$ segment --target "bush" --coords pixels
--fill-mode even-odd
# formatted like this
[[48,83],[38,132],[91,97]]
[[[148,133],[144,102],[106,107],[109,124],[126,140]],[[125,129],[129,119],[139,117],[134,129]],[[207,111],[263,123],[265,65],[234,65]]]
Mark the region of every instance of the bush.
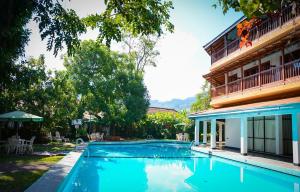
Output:
[[[149,135],[152,135],[154,138],[159,139],[176,139],[176,135],[177,133],[186,132],[190,134],[190,139],[194,138],[193,137],[193,128],[192,121],[188,119],[186,113],[184,112],[180,113],[168,112],[156,112],[158,113],[148,114],[145,119],[140,121],[137,125],[136,130],[136,135],[140,137],[146,138],[148,134]],[[185,126],[181,125],[177,125],[180,124],[185,124]]]

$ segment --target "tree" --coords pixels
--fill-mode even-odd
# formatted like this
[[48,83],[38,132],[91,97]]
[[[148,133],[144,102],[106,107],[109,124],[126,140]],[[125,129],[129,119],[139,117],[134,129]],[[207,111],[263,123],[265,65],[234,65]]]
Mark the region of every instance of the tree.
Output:
[[[137,138],[138,137],[142,137],[146,139],[147,135],[151,135],[155,138],[157,138],[162,139],[160,138],[169,139],[174,139],[176,138],[176,134],[182,132],[187,132],[189,133],[191,138],[193,137],[193,131],[192,122],[187,116],[186,112],[181,112],[177,113],[171,112],[156,112],[158,113],[147,114],[146,118],[141,120],[138,124],[136,129],[135,129]],[[180,126],[177,124],[183,124],[186,126]]]
[[174,27],[169,20],[169,12],[173,7],[171,1],[151,0],[105,0],[106,9],[103,13],[90,15],[85,18],[80,19],[74,10],[64,8],[61,3],[63,1],[43,0],[4,0],[0,2],[0,27],[1,31],[0,36],[0,82],[4,81],[9,78],[9,71],[13,70],[15,61],[24,54],[24,49],[29,40],[30,30],[26,25],[32,18],[38,24],[41,38],[47,40],[47,50],[53,50],[55,55],[66,45],[69,55],[80,45],[79,35],[85,32],[87,27],[96,28],[99,30],[99,40],[109,46],[112,40],[121,41],[121,35],[125,30],[133,34],[149,35],[152,34],[161,35],[164,30],[172,32]]
[[65,58],[65,66],[70,73],[70,77],[74,83],[77,94],[81,94],[81,99],[79,105],[86,110],[96,114],[101,111],[104,112],[103,124],[112,128],[114,133],[126,134],[128,128],[145,116],[149,103],[149,99],[146,87],[143,83],[143,77],[141,73],[135,70],[135,66],[133,60],[126,55],[111,51],[105,46],[93,41],[83,41],[80,49],[77,50],[72,57]]
[[217,5],[221,6],[224,13],[228,13],[226,12],[231,8],[232,8],[236,11],[240,11],[244,13],[247,18],[259,17],[268,14],[276,13],[276,12],[280,11],[281,8],[286,6],[287,5],[292,3],[296,3],[296,1],[294,0],[257,0],[253,1],[245,0],[218,0],[218,3],[213,5],[216,7]]
[[196,101],[192,104],[191,109],[192,112],[201,111],[205,110],[210,108],[210,102],[211,98],[210,91],[210,86],[208,82],[206,80],[205,82],[201,89],[201,92],[196,95]]
[[128,34],[125,34],[123,38],[124,46],[129,55],[134,58],[136,67],[136,70],[139,71],[144,72],[145,67],[148,66],[152,66],[156,67],[156,57],[160,55],[159,51],[155,49],[158,39],[157,37],[148,36],[144,36],[134,37]]
[[169,13],[170,9],[173,9],[173,5],[171,1],[151,0],[105,0],[106,9],[103,13],[99,14],[94,14],[90,15],[83,19],[83,20],[87,27],[91,27],[93,29],[98,28],[99,32],[98,38],[102,44],[103,43],[109,46],[112,40],[114,40],[118,42],[121,41],[123,32],[128,32],[132,35],[146,35],[144,36],[152,35],[156,35],[160,36],[164,31],[164,30],[172,32],[174,28],[173,24],[169,21],[170,17]]

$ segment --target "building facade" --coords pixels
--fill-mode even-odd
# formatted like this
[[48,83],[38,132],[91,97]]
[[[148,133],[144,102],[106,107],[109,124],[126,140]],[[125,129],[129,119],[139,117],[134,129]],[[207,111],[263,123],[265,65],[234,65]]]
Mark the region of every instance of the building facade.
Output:
[[[211,65],[209,73],[205,74],[204,78],[211,83],[211,92],[212,98],[211,103],[212,109],[207,111],[191,114],[189,117],[195,120],[195,143],[199,145],[199,132],[203,133],[203,139],[201,142],[205,144],[209,138],[210,148],[215,148],[218,142],[228,147],[239,148],[241,153],[246,155],[249,151],[284,156],[293,159],[293,163],[299,165],[300,163],[300,147],[299,143],[300,133],[300,5],[295,3],[284,8],[281,13],[276,16],[268,17],[263,18],[259,24],[251,29],[249,33],[249,38],[252,42],[252,46],[244,47],[240,48],[240,39],[237,35],[236,25],[244,20],[244,17],[239,20],[203,47],[211,58]],[[210,127],[210,137],[207,138],[208,127]]]

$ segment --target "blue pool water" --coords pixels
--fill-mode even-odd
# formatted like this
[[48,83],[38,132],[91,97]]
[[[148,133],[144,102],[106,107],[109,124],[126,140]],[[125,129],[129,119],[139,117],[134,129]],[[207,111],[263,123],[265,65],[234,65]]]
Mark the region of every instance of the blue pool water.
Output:
[[261,168],[215,157],[210,157],[205,154],[194,152],[189,149],[189,144],[184,143],[164,142],[150,142],[148,143],[126,144],[101,144],[89,145],[75,166],[60,187],[60,191],[72,191],[77,192],[81,191],[102,192],[140,192],[147,191],[151,192],[186,191],[195,191],[212,192],[216,191],[229,192],[239,191],[248,192],[300,192],[300,178]]

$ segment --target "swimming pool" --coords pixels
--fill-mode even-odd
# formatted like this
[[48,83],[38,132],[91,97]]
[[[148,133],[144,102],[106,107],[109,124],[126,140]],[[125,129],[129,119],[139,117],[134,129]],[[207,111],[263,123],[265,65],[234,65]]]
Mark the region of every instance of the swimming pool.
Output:
[[142,191],[156,192],[179,191],[220,191],[225,192],[242,191],[257,192],[261,191],[284,192],[299,192],[300,178],[253,166],[207,155],[202,153],[191,151],[188,143],[154,141],[152,142],[143,142],[118,144],[106,143],[97,143],[89,145],[70,173],[60,186],[59,191],[94,191],[109,192],[120,191],[124,192],[129,191],[144,192]]

